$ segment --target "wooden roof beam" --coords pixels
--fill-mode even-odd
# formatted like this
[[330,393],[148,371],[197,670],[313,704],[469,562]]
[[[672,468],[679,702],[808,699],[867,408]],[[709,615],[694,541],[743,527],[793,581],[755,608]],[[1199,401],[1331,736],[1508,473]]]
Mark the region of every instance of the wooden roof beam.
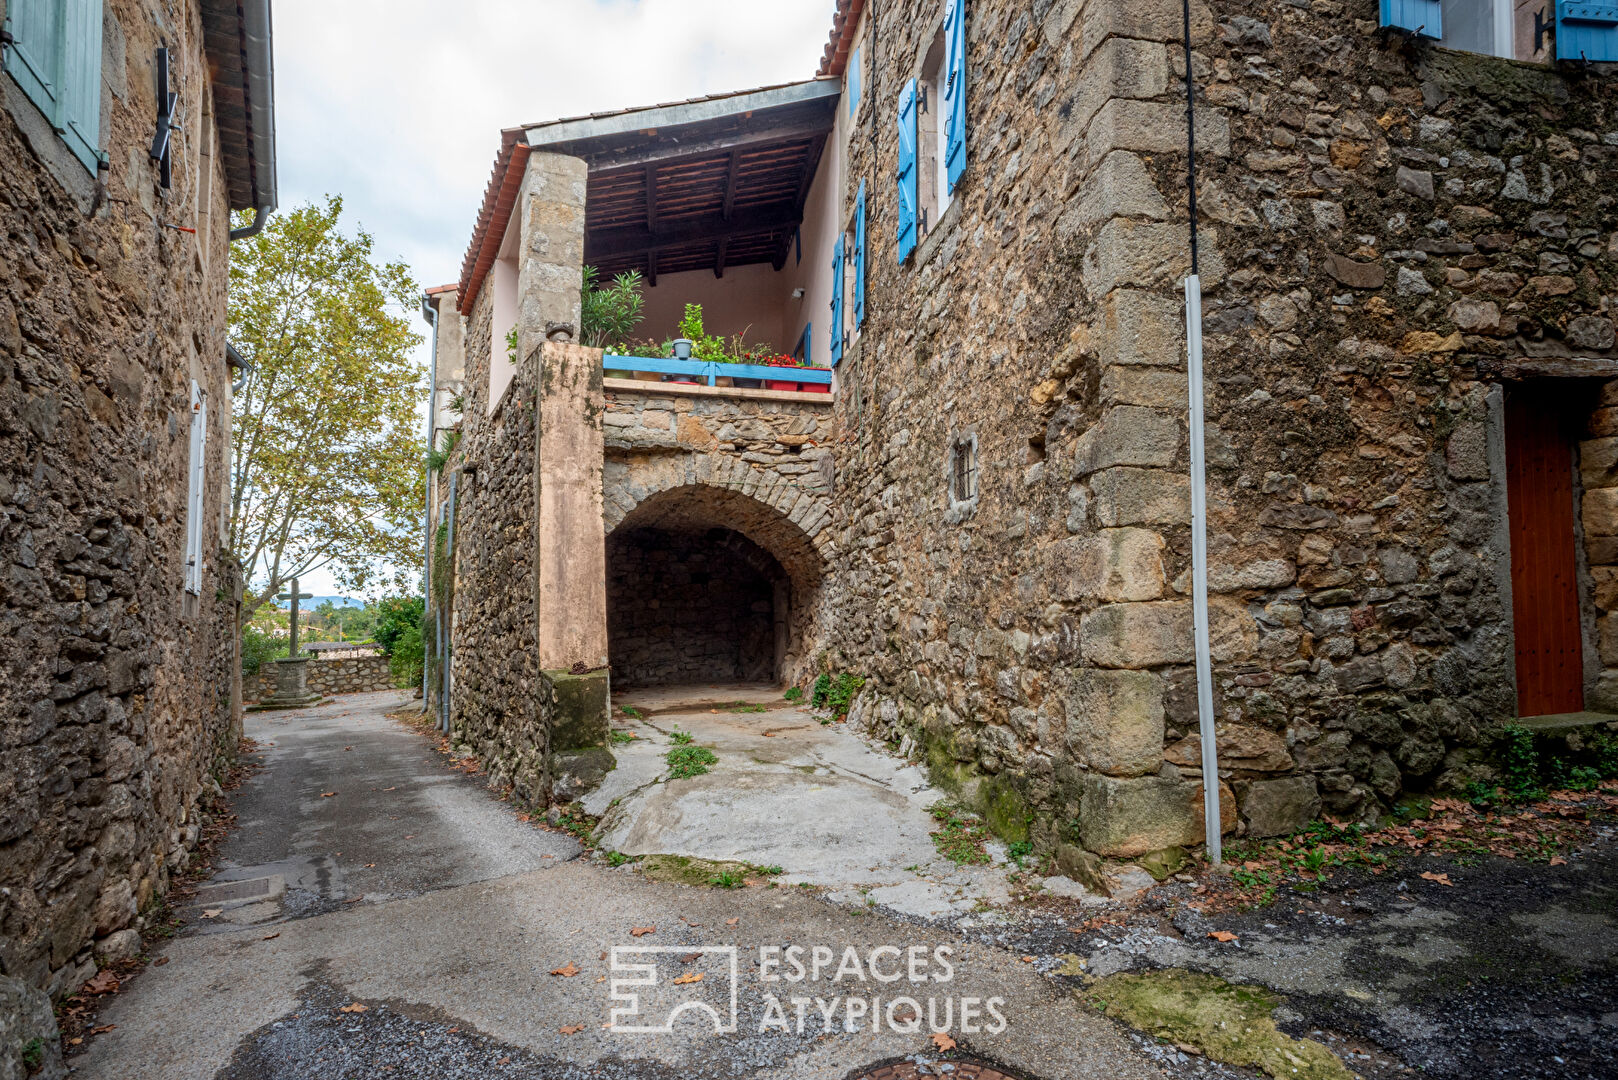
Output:
[[721,237],[717,247],[717,256],[714,272],[716,278],[722,279],[727,259],[730,237]]
[[738,182],[739,150],[732,150],[729,157],[722,213],[725,220],[729,221],[732,215]]
[[728,237],[795,229],[802,221],[801,205],[781,206],[736,214],[727,222],[718,215],[687,219],[660,227],[656,232],[640,228],[623,228],[595,230],[586,234],[587,259],[596,259],[677,246],[703,240],[718,240]]

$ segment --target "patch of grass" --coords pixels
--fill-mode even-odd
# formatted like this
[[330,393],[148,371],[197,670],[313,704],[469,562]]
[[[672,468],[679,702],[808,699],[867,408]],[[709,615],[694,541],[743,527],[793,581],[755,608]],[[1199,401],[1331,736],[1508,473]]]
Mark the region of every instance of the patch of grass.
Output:
[[1024,859],[1032,855],[1033,851],[1033,843],[1025,840],[1012,843],[1008,848],[1008,858],[1021,870],[1024,866]]
[[620,711],[623,715],[632,718],[639,719],[642,715],[637,709],[627,706],[621,706]]
[[722,870],[708,879],[708,884],[721,888],[731,889],[744,887],[746,880],[742,874],[729,870]]
[[631,858],[618,851],[607,851],[604,857],[609,866],[616,868],[632,861]]
[[20,1053],[20,1058],[23,1066],[31,1072],[43,1068],[45,1045],[44,1039],[40,1037],[34,1037],[22,1046]]
[[587,814],[575,804],[562,810],[556,826],[574,835],[587,850],[594,850],[593,833],[599,820]]
[[942,826],[931,834],[934,843],[941,855],[953,862],[963,865],[986,865],[990,860],[985,847],[989,829],[981,819],[961,812],[942,801],[930,808],[929,813]]
[[761,868],[762,873],[769,876],[777,876],[785,873],[784,868],[778,865],[773,865]]
[[1085,990],[1092,1004],[1106,1013],[1164,1041],[1194,1047],[1213,1060],[1236,1066],[1256,1067],[1279,1080],[1351,1080],[1352,1074],[1329,1048],[1314,1040],[1293,1038],[1279,1031],[1271,1015],[1281,999],[1258,987],[1234,985],[1214,976],[1167,969],[1141,974],[1119,974],[1096,980]]
[[784,700],[795,703],[802,700],[804,696],[804,692],[802,688],[797,686],[792,686],[785,691],[783,695]]
[[768,711],[768,707],[763,704],[753,704],[741,703],[728,709],[732,713],[763,713]]
[[670,734],[671,741],[677,746],[683,746],[693,744],[694,737],[691,733],[680,730],[676,727]]
[[682,744],[675,747],[665,755],[670,770],[669,779],[689,778],[708,773],[708,766],[718,763],[717,756],[706,747]]
[[609,736],[610,742],[614,745],[624,745],[636,741],[636,736],[631,733],[623,731],[613,730]]

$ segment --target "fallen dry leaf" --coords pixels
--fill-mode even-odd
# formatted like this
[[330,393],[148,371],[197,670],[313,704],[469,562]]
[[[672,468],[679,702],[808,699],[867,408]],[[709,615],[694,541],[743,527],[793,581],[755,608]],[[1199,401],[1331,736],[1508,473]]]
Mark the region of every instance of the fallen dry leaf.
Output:
[[374,863],[363,864],[363,868],[373,868],[377,865]]
[[1549,865],[1553,867],[1558,866],[1567,865],[1567,861],[1564,857],[1556,856],[1549,859]]
[[90,1030],[90,1035],[97,1035],[112,1031],[118,1026],[114,1024],[101,1025]]
[[1031,955],[1025,955],[1021,957],[1022,962],[1027,963],[1031,963],[1035,962],[1036,958]]
[[580,974],[580,969],[576,968],[570,960],[567,964],[551,971],[550,975],[570,978]]
[[697,972],[690,972],[671,980],[674,985],[684,985],[698,982],[704,980],[704,974]]
[[352,898],[344,901],[345,904],[350,904],[357,903],[364,899],[364,894],[360,894]]
[[725,920],[726,925],[733,927],[737,925],[739,921],[739,917],[735,918],[732,918]]
[[169,962],[170,958],[166,957],[160,957],[153,961],[153,966],[164,966]]
[[459,1032],[460,1028],[457,1026],[453,1026],[447,1029],[446,1034],[454,1034]]
[[1221,942],[1227,943],[1239,940],[1239,935],[1228,931],[1209,931],[1207,936]]
[[1445,886],[1453,887],[1453,883],[1446,873],[1436,873],[1425,871],[1419,875],[1422,879],[1432,881]]
[[327,798],[336,796],[339,792],[333,791],[320,793],[322,798]]
[[120,984],[116,975],[111,970],[102,970],[82,987],[83,992],[95,995],[117,992]]
[[655,926],[647,926],[645,927],[633,927],[630,932],[631,936],[638,938],[655,932]]
[[83,1043],[83,1037],[75,1037],[69,1040],[69,1045],[79,1045]]
[[212,909],[205,909],[200,916],[205,919],[212,919],[216,918],[221,914],[223,909],[217,908]]
[[569,1035],[577,1033],[585,1029],[582,1024],[580,1025],[573,1025],[561,1027],[558,1031],[564,1035]]
[[276,939],[280,936],[280,932],[275,932],[264,936],[261,940],[267,941]]
[[944,1032],[935,1032],[930,1037],[932,1042],[936,1048],[942,1051],[947,1051],[956,1048],[956,1041],[948,1034]]
[[338,1011],[345,1013],[361,1013],[368,1011],[368,1007],[360,1003],[355,1002],[346,1006],[340,1007]]

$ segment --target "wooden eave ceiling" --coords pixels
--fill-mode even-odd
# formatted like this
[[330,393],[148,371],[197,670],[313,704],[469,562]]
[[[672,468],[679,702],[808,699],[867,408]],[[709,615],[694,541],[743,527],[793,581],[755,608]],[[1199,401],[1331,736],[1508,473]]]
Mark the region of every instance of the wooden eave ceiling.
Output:
[[767,262],[780,269],[790,253],[809,189],[834,122],[837,97],[739,112],[690,123],[532,146],[534,150],[576,155],[588,163],[585,260],[606,278],[637,268],[654,284],[658,275],[711,268],[719,277],[729,267]]

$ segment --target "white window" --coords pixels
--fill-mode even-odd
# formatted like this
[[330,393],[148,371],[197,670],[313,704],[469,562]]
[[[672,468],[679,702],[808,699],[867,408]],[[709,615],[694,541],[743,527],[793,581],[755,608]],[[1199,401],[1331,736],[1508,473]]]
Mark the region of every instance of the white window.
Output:
[[188,479],[185,590],[194,595],[201,595],[203,567],[205,469],[207,436],[207,396],[194,379],[191,384],[190,406],[191,410]]
[[920,234],[924,236],[934,228],[948,207],[952,197],[947,178],[944,96],[947,87],[946,42],[944,31],[940,28],[924,59],[918,86],[921,97],[918,120],[918,176],[920,191]]
[[1513,54],[1512,0],[1442,0],[1443,45],[1449,48],[1510,58]]

